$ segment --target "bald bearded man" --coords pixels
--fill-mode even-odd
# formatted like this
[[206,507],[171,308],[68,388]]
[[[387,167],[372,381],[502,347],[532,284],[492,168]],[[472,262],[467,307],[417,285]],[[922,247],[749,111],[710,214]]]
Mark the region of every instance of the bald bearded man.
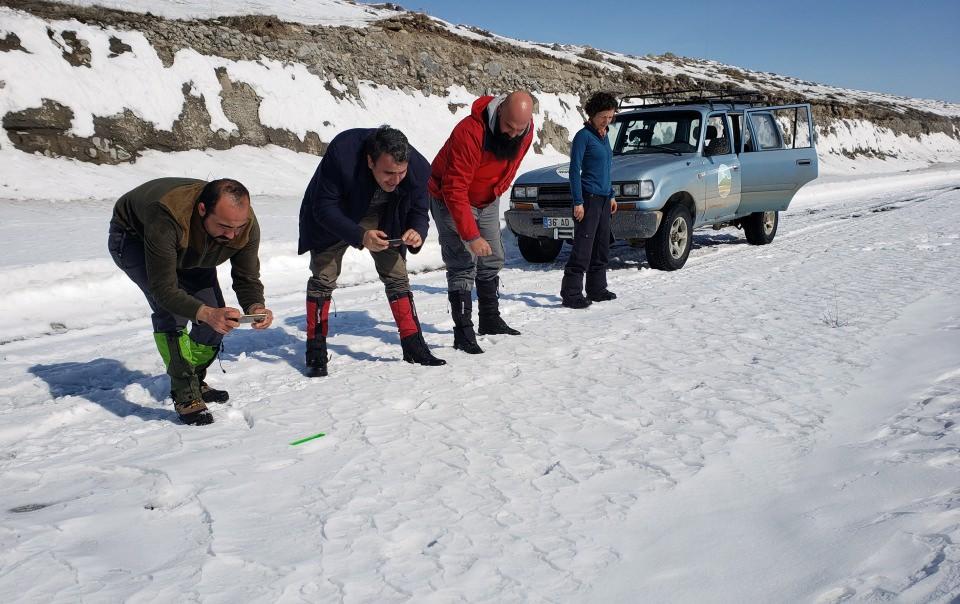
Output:
[[478,307],[478,334],[520,334],[505,323],[500,314],[498,304],[499,273],[505,261],[500,226],[499,198],[510,186],[533,138],[533,98],[527,91],[516,91],[507,95],[479,97],[473,104],[471,114],[459,122],[433,162],[428,188],[431,196],[431,212],[437,226],[443,259],[447,269],[448,293],[455,330],[454,348],[473,354],[483,353],[477,342],[472,320],[472,290],[476,284]]

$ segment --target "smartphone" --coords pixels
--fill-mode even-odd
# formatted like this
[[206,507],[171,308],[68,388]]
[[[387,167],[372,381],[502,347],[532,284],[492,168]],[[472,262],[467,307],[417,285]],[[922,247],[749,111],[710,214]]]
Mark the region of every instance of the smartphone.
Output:
[[388,246],[391,247],[399,247],[403,245],[404,245],[403,241],[400,237],[396,239],[387,239]]
[[247,323],[258,323],[266,319],[267,316],[266,313],[256,313],[254,314],[245,314],[241,315],[238,322],[242,324]]

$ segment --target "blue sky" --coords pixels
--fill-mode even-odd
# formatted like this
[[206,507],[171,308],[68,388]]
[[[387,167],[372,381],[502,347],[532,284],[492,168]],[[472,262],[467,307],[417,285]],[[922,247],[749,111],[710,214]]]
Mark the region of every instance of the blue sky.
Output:
[[710,59],[760,71],[769,71],[827,84],[960,103],[960,0],[931,0],[922,2],[811,0],[804,2],[778,2],[743,0],[737,2],[581,0],[522,1],[484,0],[400,0],[405,9],[423,11],[451,22],[478,26],[506,36],[542,42],[577,43],[636,55],[672,53],[685,56]]

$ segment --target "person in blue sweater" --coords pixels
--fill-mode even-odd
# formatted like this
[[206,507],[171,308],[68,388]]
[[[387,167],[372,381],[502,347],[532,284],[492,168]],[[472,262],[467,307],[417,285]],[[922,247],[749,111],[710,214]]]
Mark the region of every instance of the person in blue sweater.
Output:
[[[610,217],[617,209],[617,203],[613,194],[611,178],[612,151],[607,134],[607,128],[613,120],[618,103],[614,95],[604,92],[597,92],[590,97],[584,108],[588,116],[583,128],[575,135],[571,148],[569,175],[575,223],[573,247],[566,265],[561,286],[562,306],[578,309],[586,308],[593,302],[613,300],[617,296],[607,289],[606,270],[609,255]],[[586,272],[586,297],[583,291]]]

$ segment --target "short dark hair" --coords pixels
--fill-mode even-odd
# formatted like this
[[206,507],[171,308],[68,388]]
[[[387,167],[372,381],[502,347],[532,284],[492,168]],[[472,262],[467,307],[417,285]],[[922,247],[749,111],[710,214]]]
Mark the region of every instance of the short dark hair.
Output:
[[398,163],[404,163],[409,161],[410,151],[410,146],[406,137],[402,132],[387,125],[383,125],[374,131],[364,142],[364,150],[374,164],[382,154],[387,153]]
[[587,114],[588,118],[592,118],[597,114],[603,111],[612,110],[616,110],[619,106],[617,98],[611,93],[601,91],[593,94],[585,104],[584,109]]
[[204,203],[207,212],[212,212],[216,206],[218,201],[224,196],[229,197],[235,204],[239,204],[243,199],[250,199],[250,194],[246,187],[238,181],[226,178],[211,181],[206,184],[200,194],[198,201]]

